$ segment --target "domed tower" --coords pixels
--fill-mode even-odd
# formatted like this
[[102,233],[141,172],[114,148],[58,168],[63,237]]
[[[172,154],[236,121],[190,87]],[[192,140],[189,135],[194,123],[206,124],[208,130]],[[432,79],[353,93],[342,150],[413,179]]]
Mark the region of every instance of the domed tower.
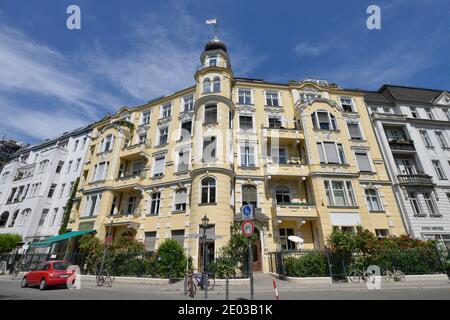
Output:
[[[202,218],[206,215],[209,219],[208,235],[215,235],[216,240],[208,240],[206,246],[210,256],[213,252],[217,252],[228,241],[230,234],[230,227],[233,222],[234,214],[234,173],[232,164],[233,160],[233,138],[232,125],[235,107],[231,98],[233,75],[227,48],[224,42],[215,36],[212,40],[208,41],[200,57],[201,64],[197,69],[195,75],[196,84],[195,119],[193,134],[192,159],[192,176],[191,211],[189,232],[203,235]],[[194,259],[194,265],[200,267],[204,261],[202,240],[197,238],[190,238],[189,243],[190,253]]]

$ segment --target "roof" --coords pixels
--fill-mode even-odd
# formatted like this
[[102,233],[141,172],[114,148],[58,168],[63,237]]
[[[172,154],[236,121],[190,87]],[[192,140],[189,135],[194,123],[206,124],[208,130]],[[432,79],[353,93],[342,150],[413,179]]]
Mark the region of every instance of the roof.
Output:
[[436,98],[440,96],[444,91],[424,88],[419,88],[393,85],[385,84],[376,92],[366,91],[365,98],[366,102],[370,103],[387,104],[392,104],[398,101],[407,102],[411,102],[421,104],[432,104]]
[[97,232],[94,230],[88,230],[84,231],[74,231],[70,232],[60,235],[51,237],[42,241],[30,243],[30,247],[46,247],[50,246],[55,243],[64,241],[70,239],[70,238],[92,233]]

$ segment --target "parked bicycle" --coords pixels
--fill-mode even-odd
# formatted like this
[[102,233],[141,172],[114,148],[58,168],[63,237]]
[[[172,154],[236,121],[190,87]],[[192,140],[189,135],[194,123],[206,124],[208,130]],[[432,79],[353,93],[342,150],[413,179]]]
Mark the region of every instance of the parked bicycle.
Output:
[[[207,285],[208,290],[212,290],[215,286],[215,279],[214,275],[209,275],[205,272],[188,272],[185,277],[185,281],[184,286],[185,290],[185,294],[189,293],[190,297],[191,296],[195,295],[196,289],[197,286],[204,290]],[[194,283],[196,282],[197,284]]]
[[383,277],[384,281],[389,282],[392,280],[397,281],[402,281],[406,280],[406,277],[404,273],[400,270],[394,268],[392,273],[389,269],[388,271],[388,269],[383,272]]
[[358,283],[362,280],[365,282],[367,282],[372,274],[371,274],[366,271],[361,271],[357,269],[353,269],[349,274],[348,276],[349,280],[353,283]]
[[97,286],[103,286],[105,285],[109,287],[112,287],[114,281],[114,277],[111,277],[106,269],[104,269],[100,272],[97,268],[96,275],[96,280]]

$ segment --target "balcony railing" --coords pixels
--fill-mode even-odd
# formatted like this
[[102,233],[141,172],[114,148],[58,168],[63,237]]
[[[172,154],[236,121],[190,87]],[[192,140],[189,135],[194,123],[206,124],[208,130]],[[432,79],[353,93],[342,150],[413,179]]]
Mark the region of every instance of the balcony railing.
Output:
[[413,175],[399,175],[397,176],[400,184],[411,185],[434,185],[433,182],[432,177],[424,174],[415,174]]
[[277,217],[294,218],[318,218],[317,210],[315,204],[299,203],[281,203],[273,205],[273,209]]
[[402,140],[390,140],[389,143],[391,150],[400,150],[411,151],[415,151],[414,142],[413,140],[404,139]]

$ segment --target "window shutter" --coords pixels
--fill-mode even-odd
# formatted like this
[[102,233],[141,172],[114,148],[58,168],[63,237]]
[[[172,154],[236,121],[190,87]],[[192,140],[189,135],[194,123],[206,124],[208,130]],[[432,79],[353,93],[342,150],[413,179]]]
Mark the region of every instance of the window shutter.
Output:
[[153,251],[155,250],[156,238],[156,233],[155,231],[153,232],[145,232],[145,239],[144,243],[145,245],[146,251]]
[[182,204],[186,203],[186,193],[187,195],[186,189],[180,189],[175,193],[175,197],[174,202],[176,204]]
[[361,138],[361,133],[358,124],[354,123],[348,123],[348,127],[350,135],[353,138]]
[[154,175],[161,174],[163,173],[164,167],[164,162],[165,158],[163,157],[161,158],[156,158],[155,160],[154,171]]
[[324,143],[325,152],[326,154],[328,163],[340,163],[339,160],[339,158],[336,149],[335,143],[325,142]]
[[357,153],[355,154],[359,169],[361,170],[359,171],[371,172],[372,170],[368,157],[369,156],[365,153]]

